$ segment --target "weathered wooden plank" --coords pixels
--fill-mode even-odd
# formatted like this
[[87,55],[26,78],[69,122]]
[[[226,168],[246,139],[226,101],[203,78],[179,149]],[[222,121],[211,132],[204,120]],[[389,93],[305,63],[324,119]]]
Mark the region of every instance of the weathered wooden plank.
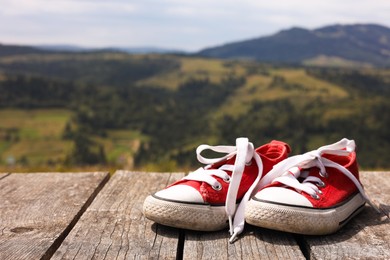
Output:
[[12,174],[4,178],[0,182],[0,259],[47,259],[52,255],[88,205],[107,180],[109,177],[108,173],[96,172],[98,173],[46,173]]
[[373,201],[379,204],[383,214],[378,214],[375,210],[368,206],[357,216],[338,232],[332,235],[326,236],[304,236],[303,239],[307,246],[307,250],[312,259],[390,259],[390,221],[389,217],[390,205],[390,172],[362,172],[361,179],[366,191]]
[[229,244],[229,237],[228,230],[226,230],[215,232],[195,232],[187,231],[185,237],[184,246],[183,259],[306,259],[300,250],[300,249],[293,236],[290,234],[269,230],[247,225],[244,231],[236,242]]
[[155,259],[159,258],[164,259],[175,259],[179,242],[180,230],[156,224],[144,218],[142,211],[143,202],[147,195],[163,188],[168,184],[184,176],[184,174],[180,173],[171,174],[167,173],[143,173],[135,172],[117,171],[108,183],[93,202],[54,255],[52,259],[135,259]]

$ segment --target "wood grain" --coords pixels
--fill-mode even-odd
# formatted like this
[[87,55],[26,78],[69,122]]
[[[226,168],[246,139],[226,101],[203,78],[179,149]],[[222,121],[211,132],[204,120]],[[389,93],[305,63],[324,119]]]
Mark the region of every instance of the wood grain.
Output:
[[179,242],[180,230],[156,224],[144,218],[142,211],[143,202],[146,196],[165,187],[168,184],[178,179],[182,178],[185,174],[179,173],[172,174],[166,173],[148,173],[117,171],[84,214],[72,231],[54,255],[52,259],[135,259],[155,259],[159,258],[164,259],[175,259]]
[[372,207],[366,206],[362,212],[354,218],[344,227],[336,233],[328,236],[306,236],[302,238],[306,244],[308,253],[312,259],[390,259],[390,222],[389,218],[390,202],[390,172],[362,172],[361,179],[367,193],[380,207],[382,213],[378,214]]
[[0,180],[0,259],[48,259],[54,252],[101,187],[102,187],[109,177],[108,173],[46,173],[12,174]]

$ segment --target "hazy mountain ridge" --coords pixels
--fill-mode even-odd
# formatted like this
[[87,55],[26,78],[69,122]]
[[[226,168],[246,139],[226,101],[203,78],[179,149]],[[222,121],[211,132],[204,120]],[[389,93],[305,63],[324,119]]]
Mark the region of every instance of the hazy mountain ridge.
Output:
[[46,51],[36,48],[30,46],[14,45],[5,45],[0,43],[0,57],[16,55],[33,54],[42,54],[46,53]]
[[49,44],[37,45],[27,45],[5,44],[0,43],[0,57],[10,56],[17,55],[34,54],[57,53],[86,53],[109,52],[135,54],[172,54],[170,53],[184,54],[185,52],[180,50],[160,48],[156,47],[115,47],[117,46],[109,47],[98,48],[90,47],[85,47],[74,45],[53,45]]
[[132,54],[143,54],[156,53],[160,54],[173,53],[183,53],[183,51],[178,50],[161,48],[155,47],[144,46],[140,47],[120,47],[116,46],[108,47],[97,48],[91,47],[85,47],[74,45],[39,45],[34,47],[45,51],[64,52],[111,52],[109,51],[116,52],[122,52]]
[[390,28],[384,26],[372,24],[356,24],[354,25],[332,25],[312,30],[296,27],[278,32],[272,35],[225,44],[220,46],[210,47],[195,53],[189,53],[179,50],[145,46],[137,47],[127,47],[109,46],[105,48],[91,48],[72,45],[44,45],[34,46],[4,45],[0,44],[0,56],[37,53],[37,54],[58,52],[62,53],[75,52],[120,52],[132,54],[148,54],[152,53],[161,54],[187,54],[206,57],[229,59],[246,59],[266,62],[286,64],[346,67],[390,67]]
[[199,52],[198,55],[209,57],[229,59],[234,58],[259,60],[257,61],[284,63],[303,64],[309,60],[315,65],[315,59],[321,57],[338,58],[338,59],[352,62],[368,64],[375,66],[390,66],[390,29],[383,26],[371,24],[358,24],[356,25],[336,25],[328,26],[313,30],[295,27],[287,30],[283,30],[273,35],[227,44],[220,46],[205,49]]

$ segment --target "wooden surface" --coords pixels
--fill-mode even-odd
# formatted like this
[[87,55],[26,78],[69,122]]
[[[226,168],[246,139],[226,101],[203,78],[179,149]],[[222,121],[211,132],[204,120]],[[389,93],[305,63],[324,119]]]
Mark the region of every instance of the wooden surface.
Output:
[[0,179],[0,228],[1,232],[0,239],[0,259],[32,259],[49,258],[62,242],[65,236],[71,229],[88,205],[99,191],[99,190],[108,179],[108,173],[84,173],[82,174],[70,173],[63,174],[59,173],[39,173],[34,174],[11,174]]
[[157,225],[143,217],[142,210],[143,201],[150,192],[159,190],[176,180],[182,178],[184,174],[164,174],[130,172],[118,171],[100,193],[98,197],[90,206],[61,246],[55,254],[53,259],[89,259],[93,258],[100,259],[132,259],[136,258],[147,259],[174,259],[179,241],[179,230]]
[[244,232],[241,236],[239,240],[232,244],[229,243],[229,239],[228,230],[208,233],[200,232],[186,232],[184,243],[184,250],[183,259],[268,259],[305,259],[297,243],[291,234],[267,230],[247,225]]
[[377,259],[390,259],[390,227],[389,223],[390,201],[390,172],[361,172],[361,179],[369,196],[380,206],[382,214],[377,214],[369,205],[336,234],[325,236],[303,236],[263,229],[247,225],[239,240],[232,244],[228,243],[228,230],[214,232],[197,232],[166,227],[145,219],[142,214],[142,204],[146,196],[183,177],[183,173],[149,173],[117,171],[107,183],[108,175],[104,173],[64,173],[0,174],[0,259],[153,259]]

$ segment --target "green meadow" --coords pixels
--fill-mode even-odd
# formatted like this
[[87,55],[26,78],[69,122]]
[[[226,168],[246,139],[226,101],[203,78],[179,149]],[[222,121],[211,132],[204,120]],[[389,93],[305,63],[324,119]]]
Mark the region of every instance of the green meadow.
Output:
[[223,60],[186,56],[164,55],[133,55],[108,52],[104,53],[8,55],[0,58],[0,166],[3,172],[12,169],[50,169],[63,170],[105,167],[162,171],[189,169],[196,165],[195,148],[202,143],[219,144],[233,144],[237,136],[248,136],[257,146],[276,138],[288,142],[293,148],[294,155],[338,140],[344,137],[355,139],[359,148],[358,158],[364,169],[382,169],[390,167],[386,154],[390,147],[389,133],[390,117],[390,69],[346,68],[265,64],[251,61]]
[[[63,136],[66,124],[71,121],[72,116],[72,112],[68,110],[60,109],[0,109],[1,126],[0,131],[0,170],[6,171],[12,169],[27,170],[31,169],[44,170],[56,169],[57,170],[65,170],[83,168],[76,165],[64,165],[65,158],[71,153],[75,143],[71,140],[66,140]],[[109,130],[105,138],[93,136],[94,141],[103,146],[107,157],[107,163],[111,165],[117,165],[125,168],[129,168],[133,167],[134,163],[132,159],[140,144],[141,140],[145,139],[141,134],[130,130]],[[97,168],[89,166],[88,168]]]
[[47,164],[53,164],[64,159],[65,156],[72,146],[72,142],[68,141],[62,139],[62,133],[65,125],[71,116],[71,112],[60,109],[36,109],[32,110],[10,109],[2,109],[0,112],[1,123],[0,132],[0,157],[3,163],[13,164],[13,161],[21,162],[26,165],[37,166]]

